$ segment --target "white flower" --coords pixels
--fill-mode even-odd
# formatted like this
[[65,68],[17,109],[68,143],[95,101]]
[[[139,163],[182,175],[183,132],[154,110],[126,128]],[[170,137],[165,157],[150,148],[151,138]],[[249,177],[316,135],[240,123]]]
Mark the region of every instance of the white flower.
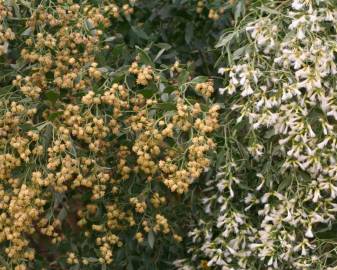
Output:
[[[263,269],[277,269],[280,262],[289,261],[289,269],[317,269],[319,260],[327,260],[327,255],[315,248],[316,237],[311,226],[318,223],[325,229],[336,218],[337,204],[332,203],[337,197],[337,132],[335,122],[337,118],[337,89],[334,76],[337,72],[335,55],[337,46],[336,37],[330,33],[337,31],[337,6],[328,4],[323,0],[294,0],[278,6],[268,6],[278,8],[282,16],[272,16],[273,22],[264,12],[256,9],[259,17],[245,28],[254,42],[246,56],[235,60],[229,75],[229,82],[222,91],[234,92],[239,90],[241,95],[232,98],[233,102],[229,107],[235,111],[237,124],[247,118],[247,134],[236,134],[236,130],[233,126],[233,135],[248,151],[254,158],[264,154],[264,159],[247,159],[234,147],[226,162],[236,161],[240,165],[233,170],[228,169],[223,178],[229,179],[227,184],[218,184],[224,192],[218,192],[216,196],[225,198],[215,205],[210,214],[209,227],[220,226],[222,231],[207,242],[202,255],[210,259],[216,254],[216,250],[220,249],[229,267],[233,265],[241,270],[250,269],[249,261],[258,262]],[[248,189],[234,184],[232,178],[239,175],[243,183],[248,182]],[[279,190],[281,180],[292,175],[289,186]],[[251,181],[252,173],[256,171],[267,177]],[[237,240],[238,246],[233,248],[232,239]],[[300,207],[308,202],[311,207]],[[244,223],[238,222],[236,216],[240,217]],[[261,142],[261,148],[257,147],[256,142]],[[269,155],[271,162],[265,160]],[[240,206],[239,199],[244,200]],[[242,213],[252,218],[246,218]]]
[[318,201],[321,197],[321,195],[319,189],[315,189],[314,194],[312,201],[316,203],[317,201],[318,203]]
[[320,149],[322,149],[326,146],[330,139],[329,137],[328,137],[324,139],[321,143],[317,144],[317,147]]
[[292,4],[292,8],[296,10],[301,10],[304,6],[304,2],[303,4],[301,0],[294,0]]
[[241,96],[245,97],[250,95],[254,93],[253,89],[251,88],[250,84],[246,84],[244,88],[244,91],[241,92]]
[[311,226],[309,226],[305,234],[306,237],[309,238],[313,238],[314,237]]
[[219,74],[223,75],[226,70],[226,69],[222,67],[223,68],[219,68],[218,71]]
[[226,88],[219,88],[218,90],[221,95],[223,95],[226,90]]

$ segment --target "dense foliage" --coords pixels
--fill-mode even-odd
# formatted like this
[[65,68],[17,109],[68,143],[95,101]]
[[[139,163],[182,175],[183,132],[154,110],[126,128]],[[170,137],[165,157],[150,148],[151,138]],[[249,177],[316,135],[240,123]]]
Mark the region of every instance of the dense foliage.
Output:
[[0,269],[161,269],[220,269],[225,270],[262,269],[337,269],[335,226],[337,188],[336,183],[336,51],[337,3],[333,0],[236,0],[124,0],[116,1],[94,0],[79,1],[73,0],[0,0]]
[[190,186],[210,165],[210,157],[215,150],[216,142],[211,136],[218,127],[220,105],[213,104],[209,97],[214,93],[214,81],[209,77],[213,72],[213,63],[220,54],[212,48],[222,30],[233,21],[231,4],[220,1],[205,2],[185,1],[21,1],[1,1],[1,47],[0,172],[0,251],[2,269],[168,269],[172,267],[172,262],[185,252],[182,241],[188,229],[193,197],[188,193]]
[[224,86],[218,89],[227,98],[228,112],[220,116],[225,119],[223,153],[217,160],[214,177],[210,178],[203,200],[205,212],[189,235],[192,241],[190,252],[192,261],[176,261],[180,269],[194,269],[193,265],[203,264],[215,269],[336,269],[336,172],[336,59],[337,7],[335,1],[257,1],[250,6],[250,11],[235,29],[227,31],[219,41],[218,46],[222,48],[228,60],[228,66],[221,67],[218,72],[225,77]]

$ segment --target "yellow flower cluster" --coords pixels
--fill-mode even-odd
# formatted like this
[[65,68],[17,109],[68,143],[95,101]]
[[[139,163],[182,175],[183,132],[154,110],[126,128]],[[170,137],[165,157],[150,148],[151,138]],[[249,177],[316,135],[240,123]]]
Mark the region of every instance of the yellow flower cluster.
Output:
[[[218,126],[219,106],[202,106],[200,96],[189,98],[179,88],[176,77],[168,80],[162,78],[169,72],[174,77],[184,69],[177,62],[163,71],[143,63],[138,56],[126,71],[123,79],[112,77],[96,55],[109,49],[105,44],[104,30],[122,15],[130,16],[134,11],[131,3],[120,6],[114,3],[105,3],[98,7],[87,3],[80,5],[70,0],[58,0],[55,6],[47,7],[40,6],[25,20],[28,34],[23,35],[24,45],[19,56],[25,67],[24,71],[14,75],[11,86],[14,90],[0,104],[0,249],[16,270],[29,269],[40,247],[34,242],[45,241],[54,247],[74,240],[89,242],[97,249],[97,259],[85,249],[79,251],[72,247],[57,256],[70,265],[112,264],[115,252],[124,244],[123,234],[131,233],[138,243],[144,243],[146,234],[162,234],[178,242],[182,241],[182,237],[176,233],[167,213],[170,208],[170,196],[187,192],[191,184],[210,165],[209,154],[216,145],[209,136]],[[165,84],[178,90],[170,95],[170,109],[162,109],[163,103],[160,97],[160,87]],[[213,91],[212,82],[197,87],[202,95],[209,97]],[[3,36],[0,28],[0,55],[3,38],[14,39],[9,29]],[[150,98],[143,92],[144,86],[155,88]],[[0,6],[0,21],[11,13]]]
[[161,204],[165,204],[166,202],[166,198],[164,196],[160,196],[158,192],[155,192],[152,197],[150,201],[151,201],[152,205],[156,208],[159,208]]
[[195,87],[196,91],[205,96],[205,97],[209,97],[213,94],[214,90],[213,83],[212,81],[207,81],[209,82],[197,83]]
[[[209,8],[208,11],[208,18],[215,21],[219,20],[221,15],[224,14],[225,8],[225,6],[222,6],[218,8]],[[203,13],[203,12],[206,8],[206,2],[208,1],[203,0],[199,0],[197,3],[196,8],[196,12],[199,14]],[[234,4],[235,0],[230,0],[229,3],[230,4]],[[211,0],[210,2],[212,2]]]
[[39,216],[43,211],[43,207],[46,203],[46,200],[40,199],[39,196],[41,191],[32,187],[29,187],[24,184],[20,185],[20,182],[16,179],[8,179],[8,184],[12,187],[13,191],[10,195],[5,188],[2,184],[0,187],[1,192],[0,193],[1,203],[0,207],[2,214],[1,213],[0,238],[0,242],[8,241],[12,244],[4,249],[5,254],[14,261],[18,259],[23,259],[34,260],[34,251],[28,247],[29,241],[21,236],[25,234],[30,235],[35,233],[34,223],[38,220]]
[[130,15],[134,13],[134,8],[129,4],[125,4],[121,7],[120,7],[114,3],[109,3],[104,7],[104,11],[109,13],[111,15],[116,18],[120,17],[121,13],[125,15],[126,16]]
[[[26,23],[32,30],[39,29],[34,39],[28,37],[25,41],[27,45],[21,52],[23,59],[30,63],[35,65],[34,72],[29,76],[22,77],[20,74],[13,82],[25,95],[37,99],[43,92],[53,88],[66,89],[73,91],[78,91],[90,86],[90,82],[87,78],[98,80],[102,77],[102,72],[97,66],[94,57],[95,52],[98,48],[105,50],[99,44],[102,34],[102,30],[92,31],[88,33],[82,30],[84,24],[88,29],[93,29],[100,25],[107,28],[110,24],[110,20],[105,15],[103,10],[87,5],[81,6],[77,4],[59,5],[53,12],[49,12],[41,6]],[[48,74],[53,74],[53,81],[48,80]],[[53,30],[57,26],[58,29],[54,35]]]
[[136,198],[132,197],[133,198],[129,198],[131,199],[129,200],[132,205],[134,205],[135,209],[136,212],[139,213],[144,213],[147,207],[146,203],[142,201],[140,201]]
[[7,53],[8,51],[9,41],[14,40],[15,38],[15,34],[12,30],[5,22],[6,18],[9,17],[13,16],[11,8],[7,5],[4,5],[3,1],[0,1],[0,56]]
[[[30,224],[38,222],[37,230],[40,234],[48,236],[54,245],[67,239],[62,233],[62,224],[68,219],[46,218],[44,206],[52,194],[43,190],[48,189],[58,193],[66,193],[72,190],[79,192],[86,190],[91,194],[89,203],[85,205],[78,205],[78,219],[75,225],[84,229],[86,237],[91,237],[93,231],[101,236],[95,240],[100,252],[99,263],[112,263],[114,247],[122,245],[121,240],[116,240],[119,231],[124,230],[137,224],[140,216],[144,214],[151,208],[160,210],[166,203],[166,198],[158,192],[149,193],[145,192],[129,199],[128,203],[134,207],[134,211],[122,210],[117,199],[119,195],[124,193],[123,186],[125,181],[130,182],[135,173],[149,182],[158,181],[163,183],[173,192],[183,193],[187,191],[189,186],[209,164],[207,153],[215,147],[213,141],[204,134],[213,130],[206,130],[200,127],[200,123],[209,122],[208,126],[215,129],[217,125],[216,107],[211,107],[208,112],[203,112],[199,104],[189,105],[181,98],[176,99],[179,117],[167,117],[158,121],[150,116],[150,110],[158,105],[156,100],[146,101],[141,95],[133,94],[123,85],[112,85],[100,94],[89,91],[81,99],[82,105],[65,104],[63,112],[58,114],[59,121],[43,124],[39,128],[23,132],[18,128],[12,130],[6,126],[11,125],[9,117],[14,117],[18,123],[29,123],[34,116],[29,109],[18,103],[12,104],[10,113],[2,116],[2,138],[12,148],[12,153],[1,155],[0,164],[0,172],[3,179],[8,179],[8,183],[17,191],[12,195],[7,192],[7,188],[3,186],[2,208],[6,211],[6,224],[3,230],[3,241],[9,240],[11,245],[5,250],[9,257],[20,259],[27,258],[29,242],[23,235],[37,233]],[[22,164],[25,164],[33,160],[46,161],[45,170],[36,170],[32,172],[29,186],[20,185],[20,181],[11,178],[12,172]],[[154,232],[167,234],[172,232],[168,221],[163,215],[158,213],[153,220],[143,224],[145,233]],[[107,197],[110,193],[115,194],[116,202],[105,207],[106,219],[97,223],[90,222],[90,217],[97,213],[97,201]],[[195,129],[195,136],[183,146],[170,146],[167,139],[177,139],[181,133],[189,132],[189,129]],[[111,133],[117,135],[127,132],[133,138],[131,146],[121,144],[108,138]],[[94,106],[111,106],[112,110],[108,117],[98,114],[93,115],[90,108]],[[108,168],[104,157],[111,147],[116,151],[115,167]],[[80,259],[69,255],[68,262],[72,264],[80,263]],[[52,141],[45,140],[48,133],[54,134]],[[91,153],[88,157],[83,151],[83,147],[88,149]],[[137,233],[136,240],[141,243],[143,238]],[[173,238],[179,242],[181,237],[173,233]],[[50,110],[45,117],[58,112]],[[19,196],[23,196],[23,202],[18,202]],[[131,161],[134,157],[135,163]]]
[[168,234],[170,231],[170,230],[167,219],[163,216],[159,214],[157,214],[155,218],[156,222],[156,223],[153,229],[156,232],[162,231],[164,234]]
[[129,70],[131,73],[137,75],[137,84],[145,86],[148,85],[149,81],[151,81],[153,78],[153,71],[151,66],[141,66],[140,68],[137,62],[133,62]]
[[137,232],[135,235],[135,239],[139,242],[137,243],[143,243],[144,241],[144,237],[142,233],[141,232]]

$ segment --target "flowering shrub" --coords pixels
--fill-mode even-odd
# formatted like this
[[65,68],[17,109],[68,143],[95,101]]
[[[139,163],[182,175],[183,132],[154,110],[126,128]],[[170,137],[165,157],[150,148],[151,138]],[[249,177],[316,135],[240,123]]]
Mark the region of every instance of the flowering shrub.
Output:
[[336,222],[336,102],[335,65],[336,43],[336,3],[332,1],[257,1],[250,6],[249,14],[234,30],[225,34],[218,43],[227,59],[227,67],[220,68],[218,72],[225,76],[225,85],[220,90],[228,101],[228,112],[224,115],[225,127],[221,156],[205,191],[203,201],[205,213],[190,232],[192,262],[177,261],[176,265],[181,269],[194,269],[193,265],[207,269],[337,269],[335,234]]
[[0,243],[0,269],[217,269],[336,269],[335,213],[337,208],[336,161],[336,143],[337,99],[335,90],[337,5],[333,0],[251,1],[211,0],[158,1],[129,0],[111,1],[97,0],[0,1]]
[[[0,53],[2,70],[0,87],[0,269],[171,269],[173,260],[184,252],[182,242],[190,215],[190,187],[211,165],[211,157],[216,148],[216,140],[212,137],[219,128],[220,105],[211,100],[215,87],[213,78],[206,76],[196,76],[200,73],[212,74],[212,65],[219,53],[210,50],[222,29],[232,23],[232,3],[221,1],[171,1],[83,1],[59,0],[55,1],[0,1]],[[207,39],[197,40],[206,33],[211,33]]]

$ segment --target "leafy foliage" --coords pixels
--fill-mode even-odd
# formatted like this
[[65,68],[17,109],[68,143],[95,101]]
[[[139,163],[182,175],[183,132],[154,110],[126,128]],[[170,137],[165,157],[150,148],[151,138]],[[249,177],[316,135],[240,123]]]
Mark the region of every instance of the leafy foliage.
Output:
[[185,253],[184,244],[191,214],[196,214],[197,194],[201,191],[195,184],[210,166],[216,145],[212,136],[219,127],[219,115],[221,107],[212,101],[216,80],[210,77],[214,72],[213,63],[220,54],[213,47],[221,31],[233,21],[233,4],[221,1],[70,1],[29,1],[0,1],[1,38],[0,43],[1,66],[0,115],[0,231],[1,269],[172,269],[172,262]]

